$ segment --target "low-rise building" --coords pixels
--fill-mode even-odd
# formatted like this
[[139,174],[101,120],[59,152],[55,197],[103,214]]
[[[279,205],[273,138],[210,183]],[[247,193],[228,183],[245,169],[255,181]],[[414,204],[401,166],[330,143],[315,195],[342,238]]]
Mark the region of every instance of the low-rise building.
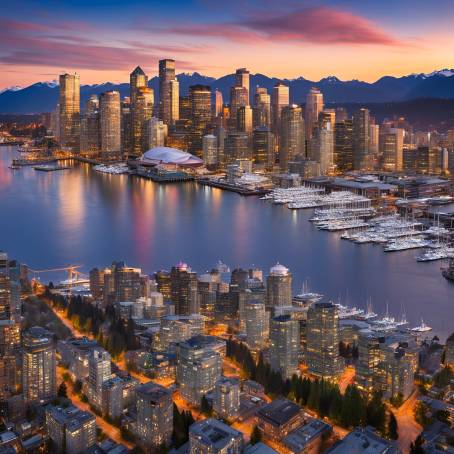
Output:
[[52,440],[53,452],[65,452],[68,454],[80,454],[96,444],[96,418],[92,413],[81,410],[73,405],[66,408],[50,405],[46,409],[46,428],[50,439]]
[[240,407],[240,391],[239,380],[232,378],[227,378],[223,377],[217,382],[214,393],[213,406],[214,411],[222,418],[232,418],[238,415]]
[[278,399],[261,408],[257,413],[258,421],[258,426],[264,438],[279,442],[283,440],[288,434],[303,424],[304,420],[304,411],[300,406],[286,399]]
[[291,432],[284,438],[283,442],[284,446],[288,449],[291,454],[315,454],[319,452],[322,440],[324,436],[329,434],[333,429],[330,425],[319,419],[308,418],[310,419],[303,425]]
[[192,424],[189,430],[189,454],[240,454],[243,450],[243,437],[242,433],[238,431],[218,420],[211,418]]
[[401,452],[398,447],[396,442],[382,438],[370,427],[366,427],[364,428],[357,428],[335,445],[327,452],[330,454],[398,454]]

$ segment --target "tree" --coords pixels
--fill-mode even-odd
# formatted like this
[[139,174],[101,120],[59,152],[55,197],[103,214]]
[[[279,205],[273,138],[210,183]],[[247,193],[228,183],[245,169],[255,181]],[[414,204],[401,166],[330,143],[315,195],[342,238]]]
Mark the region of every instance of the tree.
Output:
[[83,386],[81,381],[80,380],[76,380],[73,386],[73,391],[77,394],[79,394],[82,390],[82,386]]
[[420,401],[416,404],[414,412],[415,419],[421,426],[425,427],[432,423],[432,419],[428,414],[429,412],[427,406],[422,402]]
[[376,391],[370,400],[367,405],[367,424],[373,427],[383,434],[385,433],[386,415],[386,408],[383,402],[381,393]]
[[397,440],[399,435],[398,434],[398,425],[397,420],[393,412],[390,412],[389,416],[388,425],[388,437],[394,440]]
[[251,444],[254,445],[262,440],[262,434],[258,426],[256,425],[255,425],[251,434],[250,441]]
[[212,408],[205,395],[203,395],[201,401],[201,412],[207,416],[211,416],[212,412]]
[[62,382],[59,386],[58,388],[57,395],[60,398],[68,398],[67,393],[67,386],[65,382]]
[[418,435],[418,436],[415,441],[411,443],[410,448],[410,454],[424,454],[425,452],[422,446],[424,444],[424,440],[421,435]]

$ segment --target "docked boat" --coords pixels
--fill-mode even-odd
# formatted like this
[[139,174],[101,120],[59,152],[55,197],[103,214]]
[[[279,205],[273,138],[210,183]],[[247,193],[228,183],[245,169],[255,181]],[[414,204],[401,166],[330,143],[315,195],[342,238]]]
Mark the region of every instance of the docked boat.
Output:
[[301,293],[300,293],[293,297],[293,303],[296,305],[301,305],[305,306],[305,305],[314,303],[321,300],[323,297],[323,295],[318,293],[312,292],[309,289],[309,288],[308,284],[307,279],[303,284]]
[[129,169],[127,164],[122,163],[120,164],[114,164],[110,165],[100,164],[93,167],[93,171],[94,170],[98,172],[110,174],[123,174],[127,173]]
[[449,257],[453,254],[452,253],[450,248],[442,248],[438,249],[432,249],[427,251],[421,255],[416,257],[417,262],[425,262],[445,259]]
[[339,313],[339,319],[348,319],[357,318],[363,315],[365,310],[354,307],[345,306],[337,302],[336,306],[338,307]]
[[373,313],[372,303],[370,299],[369,300],[367,304],[366,311],[363,311],[362,314],[358,314],[355,318],[359,320],[368,321],[370,321],[378,316],[374,311]]
[[432,328],[425,324],[424,320],[422,318],[421,321],[421,325],[413,328],[412,327],[411,331],[417,333],[423,333],[428,332],[432,330]]
[[442,274],[445,279],[452,281],[454,281],[454,258],[451,258],[449,261],[448,266],[442,268]]
[[46,164],[44,165],[39,165],[32,167],[35,169],[33,170],[48,172],[63,170],[66,170],[70,168],[66,166],[60,166],[56,164]]

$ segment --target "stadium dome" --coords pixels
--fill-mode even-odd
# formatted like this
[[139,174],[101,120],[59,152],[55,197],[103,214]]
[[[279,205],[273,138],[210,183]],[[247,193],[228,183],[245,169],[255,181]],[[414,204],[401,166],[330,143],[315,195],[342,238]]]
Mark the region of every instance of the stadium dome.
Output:
[[146,164],[173,164],[181,166],[199,166],[203,165],[203,161],[197,157],[191,154],[174,148],[161,146],[159,147],[155,147],[145,152],[141,157],[141,161]]
[[277,264],[272,267],[271,266],[270,273],[273,275],[278,275],[283,276],[287,275],[289,271],[286,267],[282,265],[278,262]]

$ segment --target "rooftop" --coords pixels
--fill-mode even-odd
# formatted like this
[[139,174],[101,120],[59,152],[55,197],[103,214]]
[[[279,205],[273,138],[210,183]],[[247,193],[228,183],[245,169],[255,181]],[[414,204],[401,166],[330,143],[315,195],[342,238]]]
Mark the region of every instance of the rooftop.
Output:
[[266,420],[270,423],[274,425],[281,425],[285,424],[293,418],[300,413],[301,409],[302,410],[300,406],[286,399],[278,399],[265,406],[258,411],[259,417]]
[[283,441],[286,446],[294,453],[299,453],[304,451],[308,444],[312,442],[315,439],[321,436],[323,433],[331,430],[331,426],[323,421],[318,419],[312,419],[306,424],[298,428],[285,437]]
[[329,454],[398,454],[399,452],[396,444],[382,438],[370,427],[364,428],[357,428],[346,436],[342,441],[334,446],[329,452]]
[[231,440],[241,437],[242,439],[242,434],[238,431],[218,420],[213,418],[210,418],[193,424],[190,428],[190,437],[197,437],[204,445],[213,447],[218,452],[233,441]]

